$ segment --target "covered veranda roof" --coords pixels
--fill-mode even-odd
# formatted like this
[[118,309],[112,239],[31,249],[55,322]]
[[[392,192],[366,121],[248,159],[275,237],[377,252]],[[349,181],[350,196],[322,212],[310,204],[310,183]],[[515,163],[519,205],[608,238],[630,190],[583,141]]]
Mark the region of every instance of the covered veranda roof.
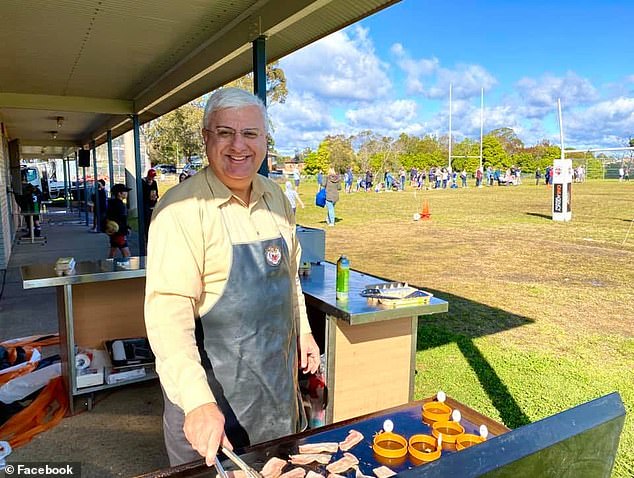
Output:
[[400,0],[107,0],[31,0],[3,0],[0,4],[0,112],[6,138],[19,140],[24,156],[35,154],[42,147],[61,155],[96,140],[97,145],[106,141],[106,131],[111,130],[113,138],[133,128],[129,115],[138,114],[142,124],[252,71],[252,41],[265,35],[267,62],[273,61],[392,4]]

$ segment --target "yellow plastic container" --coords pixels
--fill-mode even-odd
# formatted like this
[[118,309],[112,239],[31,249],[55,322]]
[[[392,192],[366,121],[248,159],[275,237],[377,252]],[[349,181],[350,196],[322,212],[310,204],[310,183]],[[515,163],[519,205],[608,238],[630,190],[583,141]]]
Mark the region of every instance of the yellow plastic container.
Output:
[[473,434],[464,433],[456,439],[456,450],[460,451],[471,446],[484,442],[486,440],[481,436]]
[[414,458],[425,463],[433,461],[441,457],[442,447],[440,449],[437,444],[437,439],[431,436],[422,434],[417,434],[410,437],[408,445],[408,453]]
[[443,449],[452,450],[456,450],[456,442],[460,436],[464,434],[465,432],[464,428],[457,422],[449,421],[445,421],[441,422],[439,421],[432,424],[432,435],[437,439],[439,434],[442,434],[442,445]]
[[433,401],[423,404],[422,409],[422,416],[423,422],[431,426],[434,423],[439,421],[444,422],[449,421],[452,412],[451,408],[447,405],[441,402]]
[[375,436],[373,442],[373,449],[376,454],[382,457],[393,459],[402,458],[407,454],[408,448],[408,442],[403,436],[390,432],[382,432]]

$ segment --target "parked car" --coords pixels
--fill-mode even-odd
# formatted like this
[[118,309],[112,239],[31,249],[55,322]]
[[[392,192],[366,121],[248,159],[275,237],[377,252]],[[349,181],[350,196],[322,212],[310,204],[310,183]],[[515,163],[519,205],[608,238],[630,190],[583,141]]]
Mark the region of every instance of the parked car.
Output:
[[185,164],[182,170],[183,172],[187,172],[188,174],[191,170],[191,172],[195,172],[201,169],[203,165],[202,162],[192,162],[190,161]]
[[164,174],[176,174],[177,170],[176,166],[172,164],[161,164],[154,166],[154,169]]
[[271,179],[276,182],[279,183],[283,184],[286,180],[286,179],[282,171],[276,170],[271,170],[273,171],[269,171],[268,175],[269,179]]

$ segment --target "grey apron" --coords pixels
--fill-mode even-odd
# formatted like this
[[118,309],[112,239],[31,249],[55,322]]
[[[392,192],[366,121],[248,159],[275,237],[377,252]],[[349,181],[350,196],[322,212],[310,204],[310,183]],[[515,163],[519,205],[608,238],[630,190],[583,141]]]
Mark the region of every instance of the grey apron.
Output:
[[[224,431],[234,447],[243,447],[295,433],[305,426],[305,418],[298,387],[297,334],[292,302],[292,279],[289,251],[282,236],[269,240],[246,243],[232,243],[232,259],[229,275],[223,293],[211,310],[196,320],[196,338],[203,366],[206,370],[209,384],[226,421]],[[183,431],[184,415],[181,409],[170,402],[165,395],[164,434],[171,466],[197,460],[200,456],[187,441]],[[221,207],[221,213],[224,224],[224,211]]]

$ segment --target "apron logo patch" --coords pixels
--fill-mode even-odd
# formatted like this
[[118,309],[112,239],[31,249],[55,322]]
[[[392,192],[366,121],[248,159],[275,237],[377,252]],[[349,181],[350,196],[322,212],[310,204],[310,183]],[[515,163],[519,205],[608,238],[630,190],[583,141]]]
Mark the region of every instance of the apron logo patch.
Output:
[[265,251],[265,255],[267,263],[272,266],[277,266],[280,264],[282,256],[280,248],[276,246],[268,246]]

